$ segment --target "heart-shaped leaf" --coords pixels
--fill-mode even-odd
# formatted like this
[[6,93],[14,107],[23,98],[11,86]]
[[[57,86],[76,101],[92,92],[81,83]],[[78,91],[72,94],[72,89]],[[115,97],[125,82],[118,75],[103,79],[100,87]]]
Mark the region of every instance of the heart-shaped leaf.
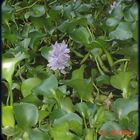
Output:
[[54,120],[54,127],[62,125],[65,123],[67,123],[69,127],[69,129],[73,131],[78,134],[81,134],[82,130],[82,120],[77,114],[73,113],[67,113],[67,114],[59,118]]
[[14,109],[15,118],[19,126],[26,129],[26,128],[34,126],[37,122],[38,120],[38,110],[36,106],[32,104],[26,103],[21,103],[14,105],[14,106],[13,110]]
[[[28,13],[27,12],[25,16],[26,18],[29,17],[29,16],[36,17],[40,17],[44,15],[45,13],[45,9],[43,5],[40,5],[36,4],[36,5],[32,7],[31,11],[29,11]],[[28,16],[26,15],[28,14]]]
[[92,83],[90,79],[84,79],[84,71],[85,67],[83,64],[80,68],[73,71],[71,80],[65,80],[64,83],[69,86],[73,88],[77,91],[77,96],[79,96],[81,100],[82,99],[91,101],[92,99],[92,95],[91,95],[93,87],[92,89]]
[[81,100],[85,100],[92,101],[93,97],[92,99],[92,90],[93,88],[91,80],[83,79],[78,79],[74,80],[69,80],[65,81],[65,84],[73,88],[77,91],[77,97],[78,95]]
[[129,23],[125,22],[120,22],[116,29],[117,30],[115,30],[111,32],[110,33],[109,35],[111,39],[125,40],[129,39],[133,37],[131,26]]
[[81,114],[84,118],[88,116],[87,115],[88,107],[86,103],[82,102],[81,103],[77,103],[75,106],[75,110]]
[[132,79],[134,74],[131,72],[120,72],[120,73],[113,76],[112,76],[110,81],[112,86],[123,91],[123,97],[126,97],[124,98],[128,97],[128,92],[127,94],[129,84],[131,79]]
[[45,96],[49,95],[49,92],[51,95],[51,91],[57,89],[58,87],[58,82],[55,76],[53,75],[50,76],[50,77],[45,80],[37,87],[33,90],[35,93],[36,94],[44,95]]
[[116,113],[119,118],[121,118],[126,117],[129,113],[133,111],[137,111],[138,109],[138,101],[135,99],[130,99],[132,100],[128,99],[118,98],[120,99],[118,99],[114,102],[112,106],[112,110]]
[[31,94],[32,93],[32,89],[36,87],[40,84],[41,84],[41,80],[40,79],[35,77],[36,78],[30,78],[23,81],[21,87],[22,95],[25,97]]
[[65,110],[67,112],[73,112],[73,104],[70,98],[62,98],[60,102],[61,109]]
[[85,45],[88,44],[90,44],[92,40],[91,38],[92,38],[88,30],[84,27],[78,27],[80,28],[75,28],[70,34],[70,35],[74,41],[78,42]]
[[61,140],[65,138],[67,140],[81,140],[81,138],[74,134],[69,131],[69,127],[68,123],[64,122],[66,123],[63,123],[63,125],[60,125],[51,129],[51,136],[52,136],[54,140]]
[[48,134],[44,132],[39,129],[34,129],[29,132],[29,136],[30,140],[46,140],[50,139]]

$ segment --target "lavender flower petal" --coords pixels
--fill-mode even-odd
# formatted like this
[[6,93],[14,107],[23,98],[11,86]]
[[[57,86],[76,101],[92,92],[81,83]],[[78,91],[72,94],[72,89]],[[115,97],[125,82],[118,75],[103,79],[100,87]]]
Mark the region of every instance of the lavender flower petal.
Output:
[[69,66],[68,61],[70,57],[69,53],[70,51],[69,47],[68,49],[67,46],[67,45],[64,41],[61,43],[54,42],[56,43],[52,45],[52,49],[49,53],[48,60],[48,64],[47,66],[51,69],[55,71],[55,70],[59,70],[61,73],[65,73],[65,70],[64,69]]

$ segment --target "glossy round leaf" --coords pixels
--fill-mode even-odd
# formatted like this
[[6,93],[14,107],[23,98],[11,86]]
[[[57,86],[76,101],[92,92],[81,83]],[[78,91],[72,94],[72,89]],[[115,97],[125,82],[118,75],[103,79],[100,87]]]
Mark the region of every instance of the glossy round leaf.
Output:
[[73,113],[67,113],[67,114],[59,118],[54,121],[54,127],[62,125],[65,123],[67,123],[69,127],[69,129],[73,130],[75,133],[80,134],[81,134],[82,130],[82,120],[77,114]]
[[109,35],[111,39],[126,40],[132,38],[133,35],[132,32],[130,24],[126,22],[120,22],[116,29],[117,30],[115,30],[111,32],[110,33]]
[[88,107],[86,103],[82,102],[81,103],[77,103],[75,106],[75,110],[81,114],[84,118],[88,116],[87,115]]
[[60,102],[61,109],[65,110],[67,112],[73,112],[74,111],[73,108],[73,104],[70,98],[63,98],[65,99],[62,98]]
[[31,13],[31,16],[35,17],[39,17],[44,15],[45,13],[45,9],[43,5],[39,5],[35,4],[37,5],[33,6]]
[[21,102],[29,103],[33,104],[37,106],[39,106],[43,103],[42,102],[36,95],[32,94],[31,94],[27,96],[22,99],[21,98]]
[[44,95],[45,96],[49,95],[49,92],[53,97],[54,95],[50,92],[53,90],[57,89],[58,87],[58,82],[55,76],[53,75],[52,75],[49,77],[41,83],[38,87],[33,90],[35,93],[36,94]]
[[116,99],[118,100],[114,101],[112,108],[112,110],[116,113],[119,118],[121,118],[126,117],[129,113],[133,111],[137,111],[138,109],[138,101],[135,99],[130,99],[132,100],[128,99],[119,98],[120,99]]
[[23,81],[21,87],[22,95],[25,97],[31,94],[32,93],[32,89],[36,87],[41,84],[41,80],[40,79],[35,77],[36,78],[30,78]]
[[113,18],[108,18],[106,22],[107,26],[112,27],[116,26],[119,22],[119,20],[115,18],[111,17]]
[[81,140],[79,136],[78,138],[78,136],[74,134],[69,131],[69,127],[67,123],[63,123],[63,125],[60,125],[51,129],[51,136],[52,136],[54,140],[61,140],[65,138],[65,140]]
[[88,30],[84,27],[78,27],[80,28],[75,28],[70,34],[70,35],[74,41],[84,44],[90,44],[91,42],[91,36]]
[[30,140],[46,140],[50,139],[47,133],[46,135],[46,132],[44,132],[39,129],[34,129],[29,132],[29,136]]
[[35,125],[36,125],[36,124],[38,120],[38,110],[36,106],[32,104],[26,103],[18,103],[20,104],[15,104],[13,109],[14,109],[15,118],[19,126],[26,129],[26,128],[31,127]]
[[65,84],[73,88],[77,91],[77,95],[80,99],[85,100],[91,101],[92,99],[92,91],[93,87],[91,81],[92,80],[82,79],[78,79],[74,80],[69,80],[65,81]]

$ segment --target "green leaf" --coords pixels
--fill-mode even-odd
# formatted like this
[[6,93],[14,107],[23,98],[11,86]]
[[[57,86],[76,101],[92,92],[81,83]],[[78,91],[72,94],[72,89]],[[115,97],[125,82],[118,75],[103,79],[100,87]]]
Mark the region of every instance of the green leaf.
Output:
[[114,27],[115,26],[119,24],[117,23],[121,22],[117,19],[113,17],[109,18],[108,18],[106,22],[106,25],[110,27]]
[[58,87],[58,82],[55,76],[53,75],[51,75],[51,76],[42,82],[38,87],[34,88],[33,92],[35,92],[35,94],[39,95],[37,94],[46,96],[53,93],[50,91],[57,89]]
[[48,135],[49,134],[47,134],[39,129],[35,128],[37,129],[34,129],[29,132],[29,136],[30,140],[49,140],[50,139]]
[[47,34],[40,33],[42,32],[34,31],[32,32],[30,32],[28,36],[30,37],[28,38],[31,38],[30,44],[30,48],[32,48],[38,44],[38,42]]
[[15,121],[13,111],[13,107],[11,106],[2,106],[2,126],[4,127],[8,127],[6,126],[14,128],[15,124]]
[[44,15],[45,13],[45,9],[43,5],[37,5],[37,4],[34,6],[33,7],[31,10],[30,15],[33,17],[40,17]]
[[93,129],[87,129],[86,132],[85,140],[93,140],[95,138],[93,137],[95,132],[94,131]]
[[130,23],[126,22],[120,22],[116,29],[113,31],[109,33],[109,35],[111,39],[126,40],[132,38],[133,34],[132,36],[132,32],[131,28]]
[[71,32],[72,32],[75,27],[79,25],[84,26],[88,25],[87,24],[87,19],[84,17],[79,17],[75,18],[69,21],[69,20],[64,21],[62,24],[57,27],[60,31],[65,33],[66,32],[70,33]]
[[30,38],[25,38],[22,42],[21,40],[21,45],[25,48],[27,49],[30,43],[31,38],[30,40]]
[[88,30],[84,27],[78,27],[80,28],[75,28],[70,34],[71,38],[75,41],[85,45],[88,44],[90,44],[92,40],[90,39],[92,38]]
[[[133,61],[136,61],[136,59],[138,55],[138,44],[133,44],[133,45],[128,47],[128,46],[127,47],[124,46],[123,48],[120,48],[120,50],[118,51],[118,54],[121,54],[124,55],[125,57],[131,57],[133,59]],[[136,57],[136,58],[135,57]],[[135,59],[134,58],[135,58]]]
[[137,21],[138,19],[138,6],[135,2],[132,6],[133,7],[131,7],[124,12],[124,19],[129,22]]
[[105,132],[105,136],[103,136],[107,139],[120,140],[121,140],[122,136],[114,135],[114,132],[119,132],[117,131],[122,130],[120,126],[118,126],[120,125],[112,121],[106,121],[108,122],[104,123],[100,129],[100,131],[104,131]]
[[[74,27],[74,25],[71,26],[71,23],[67,20],[65,21],[61,24],[61,25],[57,27],[61,32],[70,32]],[[71,28],[68,27],[72,26],[71,27]]]
[[11,18],[13,14],[12,12],[14,11],[14,8],[5,2],[3,2],[2,5],[2,11],[3,17],[2,15],[3,20],[7,26],[8,25],[10,28],[9,24],[9,21]]
[[49,47],[45,47],[41,48],[41,55],[47,60],[48,60],[48,56],[50,49]]
[[6,80],[10,83],[12,82],[12,76],[14,72],[15,68],[15,66],[16,62],[14,58],[6,58],[8,59],[3,59],[2,66],[2,78]]
[[5,37],[5,39],[9,40],[12,44],[15,43],[16,39],[16,35],[12,33],[7,33],[9,34],[6,33],[2,35],[4,36],[2,37]]
[[83,79],[85,77],[83,77],[85,66],[83,65],[78,69],[74,70],[72,73],[72,80],[79,79]]
[[101,75],[96,78],[96,83],[99,85],[107,84],[108,86],[110,83],[110,77],[107,75]]
[[49,113],[48,111],[44,110],[39,110],[39,122],[40,122],[46,117],[48,117]]
[[88,112],[88,107],[86,103],[84,102],[80,102],[82,103],[77,103],[75,106],[75,110],[81,114],[85,119],[88,115],[87,110]]
[[108,121],[115,121],[116,119],[116,117],[114,113],[110,111],[105,111],[105,120]]
[[21,91],[23,96],[25,97],[31,94],[32,93],[32,89],[36,87],[41,84],[41,80],[40,79],[35,77],[36,78],[30,78],[23,81],[21,87]]
[[87,112],[89,117],[91,117],[92,120],[93,118],[93,117],[95,114],[98,108],[97,108],[96,104],[90,103],[88,104],[88,108]]
[[[103,51],[102,50],[101,48],[95,48],[91,50],[91,52],[94,57],[99,56],[101,55]],[[99,45],[98,44],[98,46],[99,46]]]
[[77,79],[75,80],[69,80],[65,81],[65,84],[73,88],[77,91],[77,94],[75,95],[80,96],[78,97],[82,100],[86,100],[91,101],[93,100],[92,95],[92,90],[93,88],[91,80],[83,79]]
[[92,6],[91,4],[86,4],[84,3],[82,4],[77,8],[76,9],[77,12],[81,13],[85,12],[89,12],[91,10]]
[[138,109],[138,103],[137,99],[131,98],[133,99],[126,99],[121,98],[117,99],[114,103],[113,101],[112,110],[117,114],[118,118],[122,118],[127,116],[130,112],[135,111],[139,110]]
[[8,83],[9,81],[10,85],[12,81],[12,77],[15,69],[16,64],[22,60],[23,59],[27,57],[24,53],[20,54],[22,53],[18,53],[15,57],[16,58],[8,58],[4,57],[2,61],[2,77],[3,79],[7,80]]
[[112,12],[111,16],[119,20],[121,20],[123,16],[123,8],[121,4],[119,4]]
[[60,102],[61,109],[65,110],[67,112],[73,112],[73,104],[71,99],[69,98],[62,98]]
[[84,71],[85,67],[83,64],[80,68],[73,71],[71,80],[65,80],[64,83],[69,86],[73,88],[77,91],[77,94],[76,95],[80,97],[80,99],[88,100],[91,101],[92,99],[92,95],[91,95],[93,87],[92,88],[92,84],[91,79],[84,79]]
[[59,108],[59,109],[54,110],[50,113],[49,118],[50,121],[52,122],[57,119],[65,115],[66,113],[67,115],[66,111],[63,110]]
[[68,123],[64,122],[66,123],[63,123],[63,125],[60,125],[56,127],[51,129],[51,136],[52,136],[54,140],[61,140],[65,138],[65,140],[81,140],[79,137],[69,131],[69,127]]
[[54,120],[54,124],[53,125],[54,127],[62,125],[65,123],[67,123],[69,127],[69,129],[73,131],[78,134],[81,134],[82,132],[82,120],[77,114],[73,113],[67,113],[67,114],[59,118]]
[[37,97],[33,94],[31,94],[27,96],[20,100],[21,102],[30,103],[35,104],[33,105],[40,106],[42,104],[41,100],[37,99],[39,98]]
[[48,27],[47,23],[48,21],[46,20],[49,20],[43,17],[45,16],[40,16],[42,17],[30,17],[30,19],[32,22],[32,26],[34,26],[38,31],[42,31],[42,29],[47,29]]
[[32,104],[26,103],[18,103],[20,104],[15,104],[13,109],[14,109],[15,118],[18,124],[21,128],[28,129],[26,128],[31,127],[35,125],[36,125],[36,124],[38,120],[38,110],[36,106]]
[[136,41],[137,43],[138,41],[138,24],[139,23],[135,22],[132,24],[133,32],[133,37]]
[[95,125],[98,130],[105,121],[104,117],[105,119],[105,109],[102,107],[100,107],[97,111],[97,112],[92,120],[92,124],[95,128]]
[[132,79],[134,74],[131,72],[120,72],[120,73],[113,76],[111,76],[111,80],[110,81],[112,86],[123,91],[123,97],[127,97],[128,95],[127,90],[128,92],[128,87],[131,79]]
[[[138,129],[139,125],[138,127],[139,116],[138,112],[131,112],[131,114],[130,112],[128,116],[129,118],[129,123],[127,124],[129,129],[129,130],[134,131],[135,138],[137,135],[138,137]],[[130,125],[129,126],[129,124],[130,124]]]

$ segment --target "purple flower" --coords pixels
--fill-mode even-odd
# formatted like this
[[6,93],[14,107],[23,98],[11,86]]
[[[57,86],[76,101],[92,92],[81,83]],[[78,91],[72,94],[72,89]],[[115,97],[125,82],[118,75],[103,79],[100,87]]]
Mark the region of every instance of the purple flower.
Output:
[[56,41],[54,45],[52,45],[52,50],[49,51],[48,59],[48,63],[49,62],[47,66],[51,69],[55,71],[55,70],[59,70],[60,72],[64,74],[65,73],[64,69],[69,66],[68,61],[70,57],[69,52],[71,51],[69,50],[71,49],[67,48],[67,45],[64,40],[62,43],[57,43]]

